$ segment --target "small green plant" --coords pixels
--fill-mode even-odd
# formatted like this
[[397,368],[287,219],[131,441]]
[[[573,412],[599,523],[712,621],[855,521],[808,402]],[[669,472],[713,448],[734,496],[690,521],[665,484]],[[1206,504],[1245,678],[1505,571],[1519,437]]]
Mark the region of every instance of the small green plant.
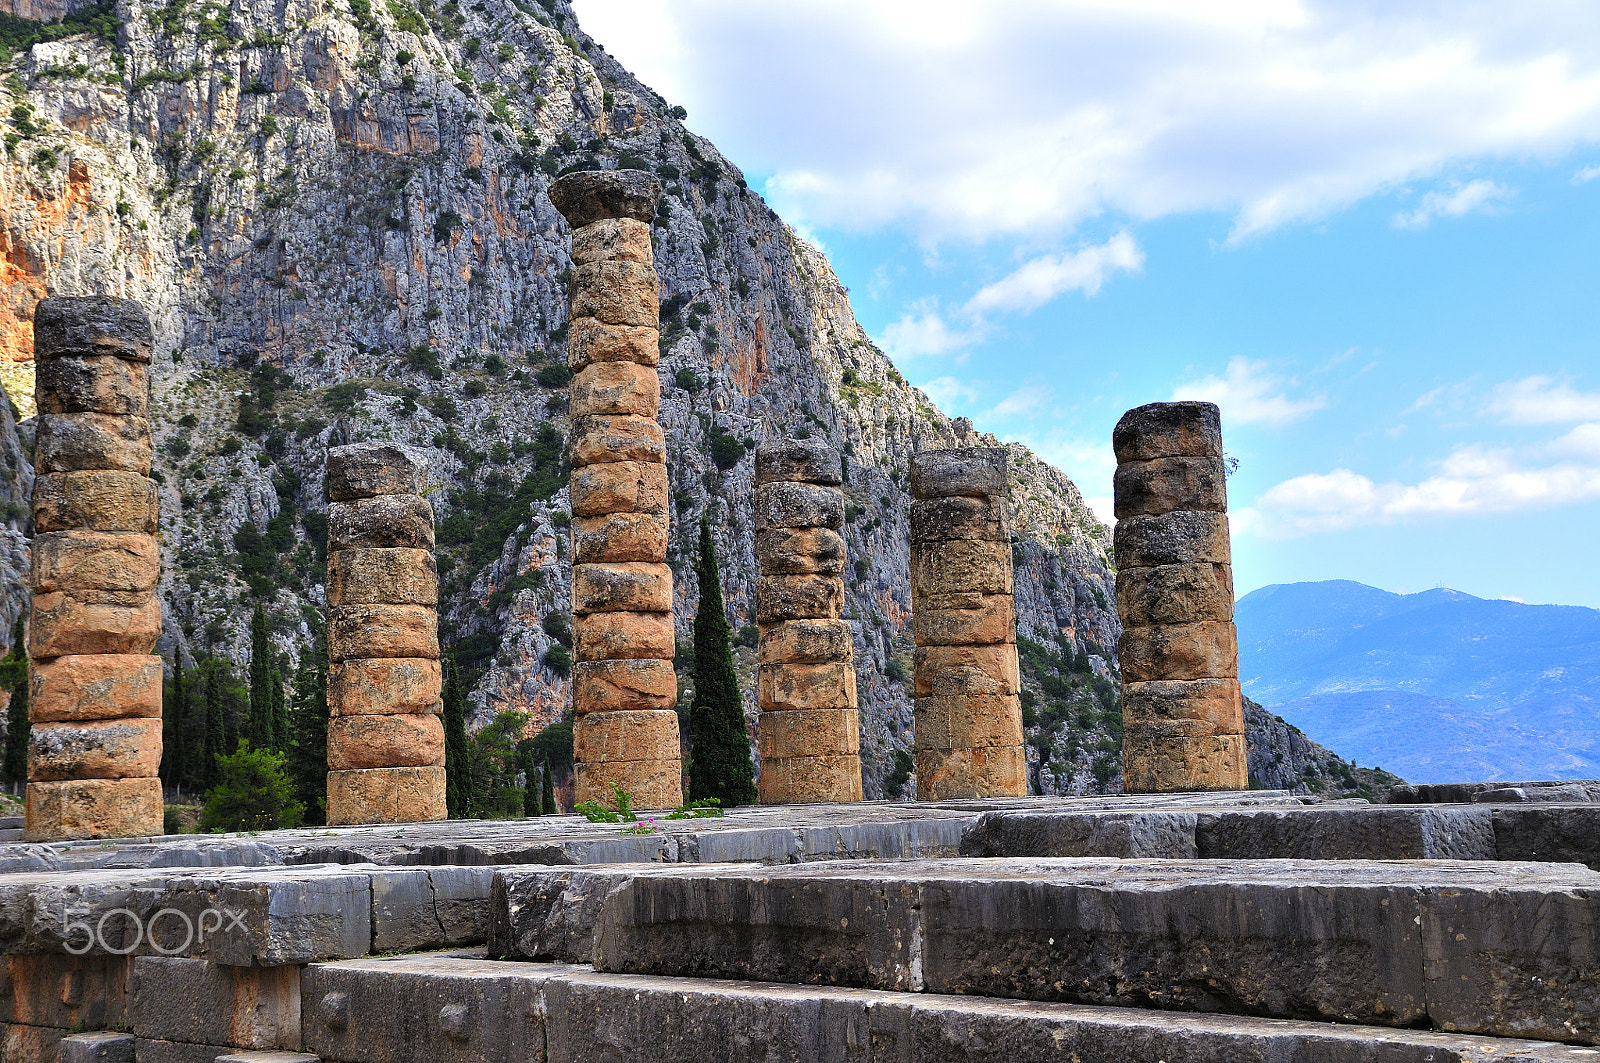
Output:
[[[629,823],[620,832],[626,834],[654,834],[659,828],[655,817],[641,818],[633,811],[631,794],[616,783],[611,783],[616,807],[615,812],[594,801],[581,802],[573,810],[593,823]],[[680,820],[719,817],[723,814],[720,799],[708,798],[683,804],[665,816],[666,820]]]

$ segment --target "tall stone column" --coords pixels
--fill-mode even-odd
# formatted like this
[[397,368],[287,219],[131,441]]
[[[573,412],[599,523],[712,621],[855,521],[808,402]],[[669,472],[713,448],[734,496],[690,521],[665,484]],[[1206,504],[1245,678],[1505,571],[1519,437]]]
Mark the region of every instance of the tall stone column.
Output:
[[329,449],[326,478],[329,511],[327,640],[330,665],[327,804],[328,824],[396,823],[441,820],[447,815],[437,613],[438,591],[433,510],[424,496],[426,461],[412,450],[388,444],[359,444]]
[[1027,795],[1027,775],[1021,716],[1018,658],[1016,653],[1013,566],[1006,513],[1008,460],[1004,448],[960,448],[920,452],[911,459],[912,520],[911,567],[915,655],[914,676],[917,791],[920,800]]
[[162,753],[162,659],[152,653],[162,627],[161,605],[154,593],[159,573],[157,488],[149,476],[153,452],[148,406],[152,332],[146,313],[137,302],[107,297],[51,297],[39,303],[34,315],[37,427],[31,577],[33,600],[27,643],[32,665],[25,837],[34,841],[162,834],[164,793],[157,775]]
[[757,447],[755,481],[756,620],[760,628],[758,687],[760,770],[759,791],[762,804],[860,801],[862,796],[856,680],[851,625],[840,617],[844,600],[845,542],[838,532],[845,514],[839,453],[820,440],[780,440]]
[[650,227],[661,187],[644,171],[584,171],[563,177],[551,186],[551,200],[571,225],[573,270],[569,290],[569,364],[575,373],[571,386],[572,608],[574,619],[575,800],[614,804],[613,783],[628,792],[636,809],[674,808],[682,803],[682,766],[677,713],[671,570],[665,564],[669,522],[665,439],[659,423],[659,301]]
[[1220,418],[1217,406],[1199,401],[1148,404],[1125,413],[1114,430],[1113,445],[1119,464],[1114,478],[1117,611],[1124,629],[1119,646],[1123,691],[1125,789],[1131,793],[1246,789],[1247,763],[1233,611],[1234,600]]

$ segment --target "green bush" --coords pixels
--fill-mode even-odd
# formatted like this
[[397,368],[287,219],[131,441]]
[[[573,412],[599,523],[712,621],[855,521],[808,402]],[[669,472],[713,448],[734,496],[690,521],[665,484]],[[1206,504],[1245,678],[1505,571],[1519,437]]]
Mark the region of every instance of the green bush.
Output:
[[218,757],[219,783],[207,793],[199,825],[200,831],[254,831],[296,827],[302,823],[305,808],[294,796],[294,788],[286,773],[285,755],[268,750],[252,749],[247,739],[240,739],[236,753]]
[[573,374],[571,370],[567,365],[558,363],[549,363],[540,368],[535,378],[538,384],[547,388],[563,388],[570,384]]

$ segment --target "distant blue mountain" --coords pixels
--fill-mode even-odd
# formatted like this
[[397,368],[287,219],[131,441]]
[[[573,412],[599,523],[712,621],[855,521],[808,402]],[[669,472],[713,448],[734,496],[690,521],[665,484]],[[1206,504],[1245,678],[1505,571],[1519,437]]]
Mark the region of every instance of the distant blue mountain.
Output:
[[1386,768],[1415,782],[1600,777],[1600,609],[1485,600],[1444,588],[1402,596],[1346,580],[1264,587],[1236,603],[1244,692],[1320,743],[1361,764]]

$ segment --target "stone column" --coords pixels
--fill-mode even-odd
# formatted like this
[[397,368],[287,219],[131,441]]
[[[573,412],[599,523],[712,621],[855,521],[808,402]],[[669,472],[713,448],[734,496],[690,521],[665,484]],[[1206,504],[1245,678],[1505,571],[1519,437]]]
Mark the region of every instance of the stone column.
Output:
[[104,297],[52,297],[40,302],[33,317],[38,417],[33,505],[35,525],[31,567],[32,610],[27,643],[32,665],[25,837],[30,841],[158,835],[163,831],[163,791],[157,775],[162,753],[162,659],[152,653],[162,627],[161,603],[154,593],[159,573],[157,488],[149,475],[153,452],[148,410],[152,331],[143,307],[133,301]]
[[856,680],[851,625],[839,618],[844,601],[845,542],[838,532],[845,514],[839,453],[820,440],[783,440],[761,444],[756,452],[754,512],[759,573],[755,591],[757,622],[760,628],[758,687],[760,769],[759,790],[761,803],[856,802],[862,798]]
[[661,187],[646,171],[581,171],[554,182],[550,198],[572,226],[572,278],[569,289],[569,364],[575,373],[571,386],[572,609],[574,621],[575,800],[614,805],[613,783],[629,793],[635,809],[670,809],[682,804],[682,766],[677,713],[671,570],[665,564],[669,523],[665,440],[658,422],[659,298],[651,242],[651,224]]
[[433,511],[423,493],[427,466],[419,454],[396,445],[371,443],[330,448],[325,485],[329,504],[327,643],[330,662],[327,815],[329,825],[441,820],[447,816],[437,612],[438,592]]
[[1219,410],[1213,403],[1175,402],[1144,405],[1125,414],[1113,432],[1114,449],[1119,464],[1114,478],[1116,586],[1118,610],[1123,629],[1119,650],[1123,687],[1125,789],[1131,793],[1246,789],[1247,763],[1233,611],[1234,601]]
[[911,459],[912,520],[911,567],[915,656],[914,675],[917,793],[920,800],[1027,795],[1027,774],[1021,717],[1018,660],[1016,651],[1013,569],[1007,517],[1007,456],[1004,448],[961,448],[917,453]]

